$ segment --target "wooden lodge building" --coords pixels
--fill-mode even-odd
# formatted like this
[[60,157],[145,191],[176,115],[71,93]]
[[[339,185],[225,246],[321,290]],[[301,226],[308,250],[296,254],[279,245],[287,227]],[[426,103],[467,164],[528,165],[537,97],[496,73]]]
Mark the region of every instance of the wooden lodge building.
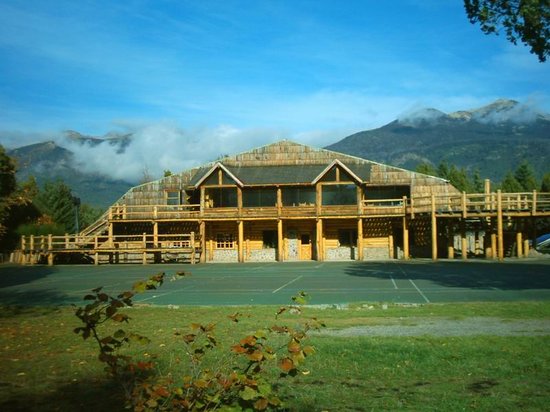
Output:
[[446,258],[476,256],[502,259],[506,255],[526,256],[529,246],[528,239],[537,218],[550,216],[550,195],[535,192],[509,194],[491,193],[487,183],[485,193],[473,195],[462,194],[446,180],[327,150],[310,147],[285,140],[232,156],[152,182],[133,187],[112,206],[96,223],[77,235],[22,238],[21,262],[33,263],[42,259],[51,264],[61,256],[79,254],[98,264],[124,262],[156,263],[180,261],[201,262],[257,262],[314,260],[325,261],[403,259],[414,257]]

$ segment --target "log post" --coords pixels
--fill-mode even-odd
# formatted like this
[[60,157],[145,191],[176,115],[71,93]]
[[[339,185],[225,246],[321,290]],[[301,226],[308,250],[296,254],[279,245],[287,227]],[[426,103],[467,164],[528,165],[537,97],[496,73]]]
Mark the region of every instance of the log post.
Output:
[[357,255],[356,259],[360,261],[362,261],[364,257],[363,254],[363,221],[360,217],[357,221],[357,239],[356,243],[357,251]]
[[30,260],[29,262],[32,266],[35,262],[35,239],[34,235],[30,235]]
[[503,261],[504,257],[504,248],[503,227],[503,223],[502,200],[502,193],[500,189],[497,192],[497,230],[498,252],[498,259]]
[[278,186],[276,192],[276,202],[277,212],[277,216],[280,217],[282,213],[282,208],[283,204],[282,199],[282,191],[281,187]]
[[200,221],[199,225],[199,229],[201,246],[200,263],[205,263],[206,261],[206,222],[204,221]]
[[244,251],[243,245],[244,247],[244,224],[242,220],[241,220],[237,222],[238,228],[238,262],[242,263],[243,261],[244,263],[244,255],[243,251]]
[[[283,232],[283,221],[280,219],[278,219],[277,224],[277,258],[280,262],[284,261],[284,250],[283,245],[284,247]],[[280,189],[278,189],[279,193]]]
[[516,240],[517,252],[517,256],[518,258],[522,258],[523,256],[523,245],[522,232],[518,230],[518,231],[516,234]]
[[54,262],[53,245],[53,239],[51,234],[48,234],[48,266],[52,266]]
[[195,264],[195,255],[196,251],[195,244],[195,232],[192,231],[190,234],[190,239],[191,257],[191,264]]
[[435,200],[435,196],[432,192],[431,199],[431,232],[432,254],[432,260],[436,261],[438,256],[437,239],[437,224],[436,211]]
[[147,254],[146,250],[147,246],[147,234],[145,233],[143,233],[142,238],[142,245],[143,251],[142,262],[144,265],[147,264]]
[[99,254],[98,250],[99,244],[98,236],[96,235],[94,238],[94,265],[99,265]]
[[325,255],[324,257],[323,236],[323,220],[321,219],[317,219],[316,230],[316,240],[317,256],[317,260],[320,261],[324,261]]
[[468,257],[468,244],[466,234],[466,226],[464,221],[462,220],[460,225],[461,237],[461,258],[465,261]]
[[492,233],[491,236],[491,242],[492,258],[497,260],[499,252],[498,250],[497,235],[496,233]]
[[409,255],[409,235],[408,220],[406,216],[404,216],[403,219],[403,258],[404,260],[408,260],[410,256]]

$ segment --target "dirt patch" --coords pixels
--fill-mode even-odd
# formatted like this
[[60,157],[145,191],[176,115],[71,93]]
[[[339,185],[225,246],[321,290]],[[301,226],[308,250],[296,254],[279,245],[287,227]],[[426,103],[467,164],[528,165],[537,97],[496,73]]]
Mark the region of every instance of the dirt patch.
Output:
[[517,320],[513,320],[491,317],[474,317],[459,319],[408,317],[403,319],[401,324],[396,324],[364,326],[356,326],[340,329],[326,329],[315,333],[319,335],[324,335],[341,337],[362,336],[421,336],[425,335],[434,336],[472,336],[481,335],[504,336],[543,336],[550,335],[550,320]]

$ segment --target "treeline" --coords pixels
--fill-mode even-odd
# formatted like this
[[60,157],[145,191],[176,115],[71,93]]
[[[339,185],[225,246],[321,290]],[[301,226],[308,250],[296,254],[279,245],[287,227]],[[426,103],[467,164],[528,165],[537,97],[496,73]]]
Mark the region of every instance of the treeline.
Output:
[[80,199],[73,194],[71,189],[61,180],[47,182],[42,187],[38,187],[35,178],[31,176],[27,181],[17,183],[16,174],[16,161],[7,155],[5,149],[0,144],[0,251],[9,251],[15,247],[21,235],[45,235],[49,234],[60,235],[67,233],[74,233],[94,222],[102,214],[102,210],[89,205],[80,203]]
[[[528,161],[522,161],[515,170],[510,170],[501,182],[491,182],[491,190],[495,190],[499,189],[503,192],[507,193],[540,191],[545,192],[550,192],[550,172],[546,172],[540,182],[538,181],[533,167]],[[480,175],[479,170],[475,170],[471,173],[468,173],[465,168],[459,168],[454,165],[450,165],[444,161],[436,167],[429,163],[422,163],[417,166],[416,172],[439,177],[447,180],[454,186],[461,191],[468,193],[484,193],[484,180]]]

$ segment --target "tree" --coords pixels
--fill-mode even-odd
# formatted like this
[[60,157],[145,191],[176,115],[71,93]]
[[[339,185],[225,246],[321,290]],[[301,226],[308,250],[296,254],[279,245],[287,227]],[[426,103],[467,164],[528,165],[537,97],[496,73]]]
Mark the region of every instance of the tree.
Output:
[[6,222],[9,217],[11,207],[14,202],[13,196],[16,189],[16,182],[15,173],[16,169],[14,160],[8,156],[3,146],[0,145],[0,239],[1,241],[8,229],[6,225]]
[[43,188],[34,199],[34,203],[43,215],[50,218],[51,222],[62,226],[67,231],[73,231],[76,229],[75,218],[75,210],[74,197],[69,187],[62,180],[58,180],[54,182],[46,182]]
[[521,187],[521,191],[532,191],[537,189],[538,185],[536,180],[535,173],[533,168],[527,161],[523,161],[517,168],[514,173],[515,178]]
[[437,175],[437,172],[431,163],[425,162],[421,162],[423,163],[418,164],[416,168],[416,172],[421,173],[426,175],[435,176]]
[[540,190],[543,192],[550,192],[550,172],[547,172],[543,177],[542,179],[541,188]]
[[498,34],[502,29],[505,33],[507,39],[515,45],[519,40],[530,47],[531,53],[536,54],[540,62],[545,62],[550,52],[550,8],[547,0],[463,0],[467,16],[472,24],[479,23],[482,31],[486,34]]
[[503,180],[501,184],[501,190],[506,193],[512,193],[521,192],[523,188],[522,187],[522,186],[517,180],[512,172],[508,172],[508,173]]

